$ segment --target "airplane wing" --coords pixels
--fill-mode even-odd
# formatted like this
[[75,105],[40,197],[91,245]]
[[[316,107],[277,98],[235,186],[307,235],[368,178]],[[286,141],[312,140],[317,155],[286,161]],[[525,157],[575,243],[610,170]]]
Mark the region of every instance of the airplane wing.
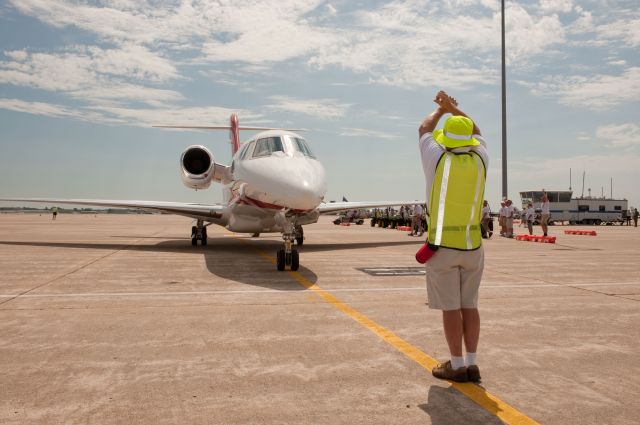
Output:
[[367,202],[338,202],[324,203],[320,204],[318,208],[321,214],[355,209],[359,209],[380,208],[385,207],[406,205],[425,204],[425,201],[417,201],[389,201]]
[[62,204],[83,205],[104,207],[127,208],[138,209],[180,215],[203,220],[217,222],[222,218],[223,214],[227,207],[225,205],[215,204],[211,205],[192,203],[125,200],[106,200],[72,199],[40,198],[18,198],[8,199],[2,198],[0,201],[21,202],[56,204]]

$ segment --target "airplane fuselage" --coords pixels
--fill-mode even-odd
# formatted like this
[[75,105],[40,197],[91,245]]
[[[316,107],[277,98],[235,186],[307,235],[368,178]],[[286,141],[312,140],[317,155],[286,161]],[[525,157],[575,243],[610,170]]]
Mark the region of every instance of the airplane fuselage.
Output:
[[311,152],[306,141],[296,133],[278,130],[262,132],[245,142],[233,156],[233,160],[228,172],[229,181],[223,189],[224,202],[228,204],[227,228],[235,232],[259,233],[270,232],[281,232],[283,229],[276,216],[283,213],[289,216],[295,216],[296,225],[310,224],[317,221],[319,214],[318,207],[322,202],[326,192],[326,180],[324,168]]

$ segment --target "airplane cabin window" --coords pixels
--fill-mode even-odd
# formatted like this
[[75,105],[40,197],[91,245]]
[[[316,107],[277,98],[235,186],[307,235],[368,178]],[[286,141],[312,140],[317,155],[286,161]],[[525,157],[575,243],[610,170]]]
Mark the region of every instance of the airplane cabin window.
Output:
[[280,137],[268,137],[257,140],[253,154],[253,157],[258,157],[269,156],[273,153],[277,151],[284,152],[283,144]]
[[295,148],[299,151],[305,156],[309,157],[314,158],[314,156],[306,143],[304,139],[297,138],[293,137],[291,137],[291,139]]

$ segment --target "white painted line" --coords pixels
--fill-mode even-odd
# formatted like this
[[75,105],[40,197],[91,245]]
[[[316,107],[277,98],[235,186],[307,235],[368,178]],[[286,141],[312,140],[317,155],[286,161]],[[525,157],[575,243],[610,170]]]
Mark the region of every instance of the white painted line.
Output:
[[[73,293],[25,294],[26,295],[13,294],[0,295],[0,298],[66,298],[119,297],[162,296],[185,296],[208,295],[274,294],[305,294],[306,290],[263,290],[235,290],[201,291],[129,292]],[[518,289],[533,288],[552,288],[575,287],[614,286],[640,286],[640,282],[624,282],[616,283],[608,282],[610,283],[558,284],[483,284],[480,288],[514,288]],[[348,288],[326,289],[327,292],[335,293],[340,292],[383,292],[406,291],[426,291],[425,286],[417,287],[395,287],[373,288]]]

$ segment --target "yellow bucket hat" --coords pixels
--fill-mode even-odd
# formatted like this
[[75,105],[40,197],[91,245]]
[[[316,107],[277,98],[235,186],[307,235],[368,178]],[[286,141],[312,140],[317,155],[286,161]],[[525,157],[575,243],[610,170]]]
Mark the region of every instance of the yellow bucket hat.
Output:
[[433,136],[436,141],[447,148],[455,148],[467,146],[476,146],[481,143],[472,136],[474,125],[472,120],[463,116],[449,116],[445,122],[443,130],[435,130]]

